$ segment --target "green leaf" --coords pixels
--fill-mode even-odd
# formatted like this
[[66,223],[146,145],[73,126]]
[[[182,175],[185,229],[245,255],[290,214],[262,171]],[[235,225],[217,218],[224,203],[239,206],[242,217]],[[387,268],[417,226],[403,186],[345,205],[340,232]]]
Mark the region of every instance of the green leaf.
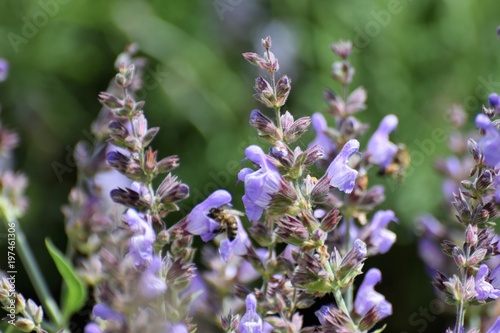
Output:
[[71,315],[81,309],[87,300],[87,290],[84,283],[76,273],[74,267],[62,253],[59,249],[57,249],[50,239],[45,239],[45,244],[55,264],[67,287],[67,291],[62,302],[62,309],[64,321],[67,322]]

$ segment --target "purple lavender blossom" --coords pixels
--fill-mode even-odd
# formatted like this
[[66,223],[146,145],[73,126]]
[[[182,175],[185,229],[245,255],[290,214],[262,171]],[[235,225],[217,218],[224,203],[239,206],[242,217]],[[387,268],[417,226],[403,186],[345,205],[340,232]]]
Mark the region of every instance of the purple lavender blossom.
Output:
[[158,256],[154,256],[152,260],[149,265],[142,274],[139,281],[138,288],[138,295],[141,299],[150,300],[162,294],[167,290],[167,286],[164,280],[158,277],[158,273],[161,268],[162,264],[161,260]]
[[98,317],[104,320],[111,320],[115,321],[119,323],[123,323],[125,319],[124,315],[116,312],[111,309],[110,307],[103,303],[100,303],[95,305],[93,309],[93,313],[95,317]]
[[341,191],[347,193],[351,193],[354,187],[358,171],[351,168],[347,165],[349,157],[358,152],[359,147],[359,143],[356,139],[352,139],[347,142],[339,153],[332,162],[328,168],[326,172],[330,180],[330,185],[337,188]]
[[378,165],[383,168],[386,168],[391,162],[398,149],[396,145],[389,141],[389,134],[396,129],[398,123],[398,119],[395,115],[389,114],[383,118],[378,128],[369,140],[367,148],[368,158],[369,162],[373,164]]
[[380,270],[373,268],[367,272],[363,281],[357,293],[354,304],[355,310],[359,315],[363,316],[374,307],[379,320],[384,318],[392,314],[392,305],[387,301],[386,301],[384,296],[374,290],[374,286],[381,281],[382,276]]
[[209,217],[210,211],[213,208],[218,208],[231,202],[232,198],[229,192],[222,190],[217,190],[211,194],[208,198],[193,208],[193,209],[187,218],[187,223],[186,230],[193,235],[200,235],[202,240],[206,242],[211,240],[219,233],[220,227],[220,222],[214,219]]
[[188,333],[188,331],[186,325],[182,324],[168,324],[165,328],[165,329],[164,333]]
[[489,278],[491,282],[491,285],[496,289],[500,289],[500,265],[499,263],[491,272]]
[[84,333],[102,333],[100,326],[95,323],[90,323],[86,325],[84,329]]
[[384,211],[378,211],[373,217],[371,222],[366,230],[368,234],[369,244],[375,248],[370,249],[375,252],[372,253],[379,253],[384,254],[391,248],[394,243],[396,239],[396,234],[391,231],[386,229],[387,225],[392,221],[398,222],[397,218],[392,210],[388,210]]
[[484,137],[478,141],[478,146],[484,158],[485,164],[491,167],[495,167],[500,161],[500,133],[497,128],[493,125],[491,121],[487,116],[483,114],[479,114],[476,118],[476,124],[484,133]]
[[493,181],[493,186],[495,189],[495,201],[496,203],[500,203],[500,175],[496,175]]
[[6,80],[8,76],[9,67],[9,63],[4,59],[0,58],[0,82],[2,82]]
[[499,316],[493,325],[486,333],[496,333],[500,332],[500,318]]
[[238,327],[240,333],[263,333],[263,323],[261,318],[256,311],[256,307],[257,303],[255,296],[253,294],[249,294],[246,299],[246,314],[242,317]]
[[131,237],[129,241],[129,254],[133,259],[136,266],[140,266],[151,262],[153,258],[153,244],[156,239],[156,235],[150,224],[142,217],[139,214],[135,209],[128,209],[125,215],[125,218],[130,230],[134,232],[134,236]]
[[491,93],[488,98],[489,103],[490,107],[494,109],[496,113],[499,113],[500,109],[500,97],[499,95],[495,93]]
[[253,145],[244,150],[247,158],[260,167],[257,171],[247,168],[242,169],[238,175],[238,179],[244,183],[245,189],[245,194],[242,199],[244,204],[247,216],[252,221],[258,221],[264,210],[268,208],[273,195],[277,193],[280,189],[281,177],[279,172],[260,147]]
[[336,150],[336,146],[332,139],[325,133],[328,129],[327,123],[325,119],[322,114],[318,113],[314,113],[312,116],[312,123],[313,127],[316,132],[316,138],[309,144],[309,148],[317,145],[321,147],[326,157],[332,157]]
[[237,233],[236,238],[231,241],[228,239],[223,240],[220,245],[219,251],[224,262],[227,262],[229,257],[231,254],[240,255],[244,255],[248,252],[247,248],[251,246],[251,243],[247,234],[243,227],[239,218],[235,215],[238,225],[238,229]]
[[475,279],[475,290],[477,294],[476,298],[479,301],[484,301],[488,299],[497,299],[500,295],[500,291],[490,284],[487,280],[490,272],[488,267],[484,264],[480,266]]

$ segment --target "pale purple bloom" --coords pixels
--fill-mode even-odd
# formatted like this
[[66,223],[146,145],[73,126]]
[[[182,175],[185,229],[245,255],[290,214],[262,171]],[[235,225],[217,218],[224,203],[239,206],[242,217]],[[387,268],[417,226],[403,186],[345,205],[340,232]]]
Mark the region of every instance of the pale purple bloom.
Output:
[[263,323],[261,318],[256,311],[257,302],[255,297],[253,294],[249,294],[246,299],[246,311],[240,322],[238,327],[239,329],[239,333],[263,333]]
[[236,238],[231,241],[229,239],[225,239],[221,242],[219,250],[222,259],[226,262],[231,254],[240,255],[245,255],[247,252],[247,248],[251,246],[249,238],[246,232],[243,227],[239,218],[235,216],[238,224],[238,229],[237,233]]
[[441,247],[438,245],[436,240],[430,239],[425,235],[419,239],[418,246],[418,253],[420,257],[428,267],[428,273],[433,276],[435,275],[436,271],[444,271],[447,262],[447,258],[442,251]]
[[182,324],[168,324],[165,329],[164,333],[188,333],[188,331],[186,325]]
[[500,289],[500,265],[497,265],[491,272],[489,278],[493,287],[496,289]]
[[484,137],[478,141],[478,146],[484,158],[485,164],[491,167],[495,167],[500,161],[500,133],[496,127],[492,124],[490,119],[484,114],[479,114],[476,118],[476,125],[484,131]]
[[138,266],[149,263],[153,258],[153,244],[156,239],[156,235],[150,224],[142,217],[139,214],[135,209],[128,209],[125,215],[126,221],[130,229],[134,234],[129,241],[129,254],[134,260],[135,265]]
[[499,316],[493,325],[486,333],[499,333],[500,331],[500,318]]
[[154,256],[148,267],[144,271],[141,276],[138,285],[138,296],[142,299],[149,300],[154,298],[162,294],[167,290],[167,286],[164,279],[159,278],[158,273],[161,268],[162,264],[161,260],[158,256]]
[[221,226],[219,221],[209,217],[210,211],[213,208],[218,208],[231,202],[232,198],[229,192],[222,190],[217,190],[211,194],[208,198],[193,208],[193,209],[187,218],[187,223],[186,230],[193,235],[200,235],[202,240],[206,242],[214,238],[219,232]]
[[0,57],[0,82],[2,82],[6,80],[8,75],[9,65],[9,64],[5,59],[1,59]]
[[394,156],[398,149],[396,145],[389,141],[389,134],[396,129],[398,122],[398,118],[394,115],[390,114],[383,118],[378,128],[372,136],[369,141],[367,147],[368,158],[370,163],[381,166],[382,168],[386,168],[391,162]]
[[500,203],[500,175],[496,175],[493,181],[493,186],[495,190],[495,201],[496,203]]
[[392,305],[387,301],[386,301],[384,296],[374,290],[374,286],[380,282],[382,277],[380,270],[373,268],[367,272],[363,281],[358,290],[354,304],[355,310],[359,315],[364,316],[370,309],[375,308],[379,320],[384,318],[392,314]]
[[115,321],[119,323],[123,323],[125,319],[124,315],[116,312],[111,309],[110,307],[103,303],[98,303],[100,304],[96,304],[93,308],[93,313],[95,317],[98,317],[104,320],[111,320]]
[[86,325],[84,329],[84,333],[102,333],[100,326],[95,323],[90,323]]
[[279,172],[260,147],[253,145],[246,148],[245,153],[247,158],[260,167],[257,171],[247,168],[242,169],[238,175],[238,179],[244,182],[245,190],[245,194],[242,199],[244,204],[248,220],[255,221],[259,220],[264,210],[268,208],[273,195],[277,193],[280,189],[281,177]]
[[347,193],[351,193],[354,187],[358,171],[351,168],[347,165],[349,157],[358,152],[359,147],[359,143],[356,139],[352,139],[347,142],[339,153],[332,162],[328,168],[326,172],[330,180],[330,185],[337,188],[341,191]]
[[477,301],[483,301],[489,299],[487,298],[493,299],[497,299],[500,295],[500,290],[496,289],[487,281],[490,272],[488,267],[484,264],[479,267],[479,269],[475,278],[475,290],[477,294]]
[[312,123],[313,127],[316,132],[316,138],[310,143],[308,147],[312,147],[316,145],[320,146],[323,150],[325,156],[330,157],[334,154],[336,150],[336,146],[332,139],[325,133],[328,129],[327,123],[325,119],[322,114],[318,113],[314,113],[312,116]]
[[387,252],[391,247],[394,243],[396,239],[396,234],[391,231],[386,229],[387,225],[392,221],[398,222],[397,218],[392,210],[387,210],[385,211],[378,211],[373,217],[371,222],[368,226],[363,232],[365,235],[361,238],[369,240],[369,244],[373,247],[371,249],[372,253],[379,253],[383,254]]
[[500,110],[500,97],[499,95],[495,93],[491,93],[488,99],[490,107],[494,109],[497,114]]
[[137,193],[148,202],[151,202],[152,200],[151,193],[147,187],[143,184],[139,182],[133,182],[130,187],[131,189]]

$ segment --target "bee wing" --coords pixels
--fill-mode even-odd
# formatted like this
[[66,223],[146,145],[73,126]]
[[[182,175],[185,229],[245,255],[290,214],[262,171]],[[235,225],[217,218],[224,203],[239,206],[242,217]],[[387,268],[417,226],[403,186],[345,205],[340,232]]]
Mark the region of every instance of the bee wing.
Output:
[[245,216],[245,214],[244,213],[237,210],[229,209],[228,209],[224,211],[226,212],[224,213],[230,214],[228,215],[239,216]]

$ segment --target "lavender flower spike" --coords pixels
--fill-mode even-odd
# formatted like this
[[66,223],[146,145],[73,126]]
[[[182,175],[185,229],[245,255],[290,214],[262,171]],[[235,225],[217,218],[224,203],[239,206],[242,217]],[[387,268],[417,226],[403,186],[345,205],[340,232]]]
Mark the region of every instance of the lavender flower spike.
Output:
[[485,164],[491,167],[495,167],[500,161],[500,133],[496,127],[492,124],[490,120],[487,116],[483,114],[478,114],[475,121],[477,126],[484,131],[484,137],[478,141],[478,146],[484,158]]
[[348,193],[352,192],[358,172],[347,165],[349,157],[358,151],[359,147],[359,143],[356,139],[352,139],[347,142],[339,153],[332,162],[326,171],[327,175],[330,179],[330,185],[337,188],[341,191]]
[[374,286],[381,281],[382,276],[380,270],[372,267],[367,273],[357,293],[354,305],[356,312],[362,316],[366,315],[373,307],[376,312],[379,321],[380,320],[392,314],[392,305],[387,301],[386,301],[384,296],[374,290]]
[[312,116],[312,123],[313,127],[316,132],[316,138],[309,144],[309,148],[315,145],[321,146],[326,157],[332,157],[336,149],[336,146],[332,139],[325,133],[328,127],[325,119],[322,114],[318,113],[314,113]]
[[487,281],[490,272],[488,266],[482,264],[479,269],[475,278],[475,290],[477,294],[476,298],[479,301],[484,301],[488,299],[488,298],[493,299],[497,299],[500,295],[500,290],[497,289],[491,284]]
[[1,58],[0,59],[0,82],[2,82],[6,80],[8,75],[9,63],[5,60]]
[[398,119],[395,115],[389,114],[383,118],[378,128],[369,140],[367,148],[368,158],[369,162],[373,164],[378,165],[383,168],[386,168],[391,162],[398,148],[395,144],[389,141],[389,134],[396,129],[398,123]]
[[208,198],[193,208],[193,209],[187,218],[186,230],[193,235],[200,235],[203,241],[207,242],[215,237],[220,229],[220,222],[217,221],[209,216],[211,208],[218,208],[231,202],[232,198],[229,192],[222,190],[217,190],[211,194]]
[[244,204],[247,216],[252,221],[258,221],[264,210],[268,208],[273,195],[277,193],[280,189],[281,177],[279,172],[260,147],[253,145],[245,149],[245,156],[255,164],[259,165],[260,169],[256,171],[248,168],[242,169],[238,175],[238,179],[244,182],[245,190],[245,194],[242,199]]
[[246,313],[242,318],[239,324],[239,333],[263,333],[263,323],[261,318],[256,311],[256,307],[257,303],[255,296],[253,294],[249,294],[246,299]]

